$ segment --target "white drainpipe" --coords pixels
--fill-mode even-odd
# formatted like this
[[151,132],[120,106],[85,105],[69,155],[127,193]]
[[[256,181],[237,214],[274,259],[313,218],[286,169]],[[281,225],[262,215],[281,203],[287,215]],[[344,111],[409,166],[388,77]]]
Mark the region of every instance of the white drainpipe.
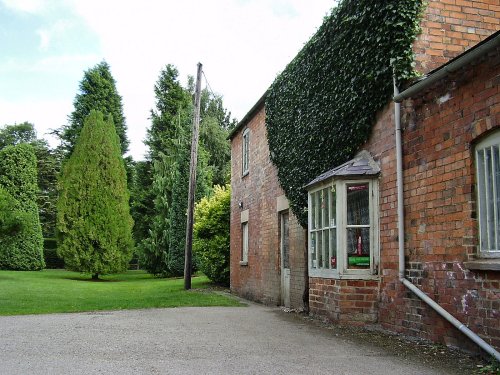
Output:
[[[427,295],[405,278],[405,257],[404,238],[405,234],[404,229],[404,213],[403,190],[403,160],[401,128],[401,113],[400,115],[401,106],[400,102],[395,102],[395,124],[397,175],[398,229],[399,265],[399,280],[410,290],[431,307],[438,313],[457,328],[489,354],[493,356],[498,361],[500,361],[500,353],[462,323],[454,317]],[[393,78],[394,84],[394,97],[398,99],[399,93],[395,78]]]

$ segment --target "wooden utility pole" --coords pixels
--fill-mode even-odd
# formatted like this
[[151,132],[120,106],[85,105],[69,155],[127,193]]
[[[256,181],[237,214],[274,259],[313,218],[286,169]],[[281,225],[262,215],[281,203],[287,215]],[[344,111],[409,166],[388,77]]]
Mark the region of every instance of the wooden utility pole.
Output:
[[189,187],[188,199],[187,222],[186,230],[185,253],[184,282],[184,286],[186,290],[191,289],[192,252],[193,227],[194,215],[194,207],[196,184],[197,156],[198,152],[199,127],[200,119],[200,108],[201,86],[202,64],[198,62],[198,67],[195,94],[195,112],[193,120],[191,153]]

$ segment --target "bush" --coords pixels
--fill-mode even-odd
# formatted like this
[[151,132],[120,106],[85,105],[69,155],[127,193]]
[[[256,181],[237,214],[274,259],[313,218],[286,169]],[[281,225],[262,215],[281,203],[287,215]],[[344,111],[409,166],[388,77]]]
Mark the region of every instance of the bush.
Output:
[[43,238],[36,201],[37,183],[37,175],[36,158],[32,146],[25,144],[13,145],[0,150],[0,186],[1,190],[0,199],[0,268],[15,270],[39,270],[45,267],[43,256]]
[[15,235],[23,229],[24,221],[21,214],[18,209],[19,203],[4,189],[0,185],[0,242],[7,237]]
[[229,286],[230,230],[230,185],[225,187],[215,186],[213,196],[209,198],[203,198],[200,202],[196,204],[195,213],[195,220],[193,236],[193,251],[197,258],[198,265],[201,271],[213,282]]

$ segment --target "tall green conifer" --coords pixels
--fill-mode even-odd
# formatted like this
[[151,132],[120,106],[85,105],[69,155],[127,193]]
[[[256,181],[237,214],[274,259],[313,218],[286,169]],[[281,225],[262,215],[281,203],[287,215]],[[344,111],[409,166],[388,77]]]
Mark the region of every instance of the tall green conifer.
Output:
[[[149,236],[140,243],[142,266],[151,273],[160,275],[177,276],[182,275],[184,270],[184,255],[186,224],[186,214],[187,206],[193,106],[191,96],[188,90],[184,89],[179,82],[177,69],[171,65],[167,65],[161,72],[155,87],[156,107],[151,113],[152,123],[146,143],[150,148],[150,156],[153,164],[150,190],[152,194],[143,196],[154,200],[150,204],[154,209],[153,218],[150,222]],[[208,167],[208,153],[200,146],[198,163],[196,195],[198,199],[207,194],[212,181],[212,168]]]
[[127,189],[127,179],[123,160],[121,156],[120,143],[110,116],[105,121],[102,112],[91,111],[85,122],[72,154],[64,166],[60,180],[60,195],[58,203],[57,223],[58,235],[58,255],[64,259],[66,267],[72,270],[91,273],[95,279],[100,274],[116,273],[126,270],[133,251],[132,230],[133,222],[129,212],[129,193]]
[[129,141],[126,135],[127,129],[123,112],[122,99],[117,90],[115,81],[111,73],[110,66],[104,61],[84,72],[84,76],[79,86],[79,91],[74,100],[74,110],[69,117],[69,124],[65,126],[59,131],[59,135],[63,142],[64,147],[70,154],[75,146],[76,141],[84,125],[85,118],[89,115],[92,110],[97,110],[101,112],[106,116],[111,115],[115,126],[116,132],[120,140],[121,155],[128,151]]
[[3,212],[0,216],[0,227],[4,227],[0,236],[0,269],[25,270],[39,270],[45,267],[43,256],[43,239],[36,200],[37,196],[37,163],[35,154],[32,145],[21,143],[14,146],[8,146],[0,150],[0,189],[2,189],[0,208]]

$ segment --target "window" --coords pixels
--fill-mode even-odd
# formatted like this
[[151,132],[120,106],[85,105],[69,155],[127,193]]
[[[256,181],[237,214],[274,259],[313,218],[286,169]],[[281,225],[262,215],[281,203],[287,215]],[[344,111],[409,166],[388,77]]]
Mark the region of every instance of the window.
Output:
[[242,155],[242,175],[244,176],[248,174],[249,172],[249,129],[247,128],[243,133],[243,142],[242,148],[243,146]]
[[376,274],[378,269],[378,182],[375,178],[370,180],[334,180],[326,185],[324,184],[309,192],[309,268],[311,276],[339,278],[369,278]]
[[500,132],[496,132],[478,144],[476,148],[476,159],[478,200],[479,234],[479,252],[482,257],[500,257]]
[[240,265],[247,265],[248,263],[248,247],[249,243],[248,230],[248,222],[244,222],[243,224],[242,222],[242,253]]

